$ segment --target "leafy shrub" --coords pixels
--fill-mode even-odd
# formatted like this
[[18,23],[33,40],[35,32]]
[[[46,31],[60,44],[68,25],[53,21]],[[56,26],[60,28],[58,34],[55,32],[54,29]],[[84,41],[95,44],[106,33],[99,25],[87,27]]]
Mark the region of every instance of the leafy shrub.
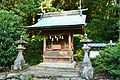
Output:
[[83,59],[83,55],[84,57],[83,53],[82,48],[81,50],[82,44],[81,42],[80,44],[80,40],[83,38],[83,35],[76,34],[75,36],[74,34],[74,60],[77,61],[82,61]]
[[101,50],[100,56],[99,56],[95,59],[93,65],[94,63],[95,72],[98,73],[106,73],[110,75],[113,79],[118,79],[116,78],[120,77],[120,42],[118,43],[117,44],[115,47],[110,46],[112,47],[108,47],[104,49],[106,50],[102,51]]
[[82,50],[78,49],[77,48],[76,53],[74,56],[75,61],[82,61],[84,57],[83,52]]
[[24,29],[23,30],[22,23],[22,19],[18,16],[11,12],[6,11],[2,10],[0,10],[0,71],[4,69],[5,69],[9,68],[7,67],[11,65],[16,57],[16,48],[15,50],[16,46],[15,41],[19,39],[20,36]]
[[34,65],[39,63],[43,61],[42,53],[43,49],[42,46],[43,48],[42,43],[42,41],[43,39],[41,35],[40,34],[40,33],[37,34],[32,36],[32,38],[29,38],[28,42],[25,47],[26,47],[26,49],[24,53],[26,62],[30,64],[28,65]]

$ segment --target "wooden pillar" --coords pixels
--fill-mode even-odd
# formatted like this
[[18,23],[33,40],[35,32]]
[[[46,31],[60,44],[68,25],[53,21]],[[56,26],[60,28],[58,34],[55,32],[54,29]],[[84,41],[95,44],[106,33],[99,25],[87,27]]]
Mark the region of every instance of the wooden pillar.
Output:
[[72,38],[71,42],[72,46],[72,51],[73,49],[73,47],[74,39],[72,34]]
[[69,60],[70,64],[72,62],[72,58],[71,49],[71,42],[72,38],[71,40],[71,34],[69,34],[68,37],[68,45],[69,51],[69,55],[71,58]]
[[43,52],[45,55],[46,47],[46,35],[44,33],[43,44]]
[[72,45],[72,53],[71,51],[72,59],[70,60],[74,61],[73,54],[74,45],[73,47],[74,43],[73,45],[74,42],[74,38],[72,34],[72,43],[71,41]]
[[68,38],[68,42],[69,48],[68,46],[70,52],[71,50],[71,35],[69,34]]

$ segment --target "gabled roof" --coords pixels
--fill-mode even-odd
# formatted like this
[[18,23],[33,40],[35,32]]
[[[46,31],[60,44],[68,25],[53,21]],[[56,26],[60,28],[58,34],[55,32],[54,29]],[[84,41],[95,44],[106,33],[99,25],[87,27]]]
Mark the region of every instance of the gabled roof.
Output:
[[39,21],[35,24],[30,26],[28,26],[25,28],[32,29],[43,29],[46,28],[44,29],[49,28],[57,28],[64,27],[62,28],[67,27],[72,27],[76,25],[84,25],[86,20],[86,15],[82,15],[80,16],[79,14],[76,14],[72,15],[68,15],[56,16],[48,17],[44,17],[38,20]]

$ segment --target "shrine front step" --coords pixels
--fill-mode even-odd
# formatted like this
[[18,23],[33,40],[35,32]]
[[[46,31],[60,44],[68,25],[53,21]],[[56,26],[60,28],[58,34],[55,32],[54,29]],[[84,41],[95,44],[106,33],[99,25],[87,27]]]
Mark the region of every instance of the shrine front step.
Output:
[[32,66],[28,68],[31,70],[38,70],[43,71],[41,70],[46,71],[44,70],[51,71],[63,71],[72,72],[76,72],[80,70],[80,67],[75,68],[77,67],[73,68],[63,67],[51,67],[49,66],[50,67],[46,66],[35,65],[37,66]]
[[30,75],[28,76],[34,76],[34,78],[45,78],[58,77],[65,77],[72,78],[79,77],[79,70],[81,69],[77,68],[61,68],[49,67],[45,67],[37,65],[37,66],[30,67],[29,70],[22,73],[24,75],[28,75],[26,76]]
[[74,60],[71,64],[71,62],[65,62],[67,63],[61,62],[43,62],[38,65],[42,67],[47,67],[60,68],[75,68],[76,64],[76,62]]

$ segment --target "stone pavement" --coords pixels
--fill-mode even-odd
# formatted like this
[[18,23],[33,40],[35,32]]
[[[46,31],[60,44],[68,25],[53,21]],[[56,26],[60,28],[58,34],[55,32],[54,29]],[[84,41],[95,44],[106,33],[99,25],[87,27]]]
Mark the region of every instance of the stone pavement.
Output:
[[[17,71],[19,72],[15,71],[17,72],[12,71],[8,72],[0,73],[0,80],[5,80],[5,77],[7,78],[6,80],[84,80],[86,79],[82,79],[79,75],[79,72],[80,68],[78,68],[81,66],[76,65],[79,67],[74,68],[60,68],[46,67],[41,67],[38,65],[34,65],[36,66],[31,66],[27,69],[23,71]],[[94,77],[94,79],[92,80],[110,80],[112,79],[106,78]],[[21,79],[17,79],[14,77],[17,77]],[[11,77],[14,79],[9,79]],[[33,79],[28,79],[30,77]]]
[[[19,76],[17,77],[21,78],[21,80],[24,80],[24,78],[31,77],[32,79],[33,80],[85,80],[83,79],[79,76],[79,70],[81,69],[77,68],[58,68],[48,67],[44,67],[37,65],[33,66],[31,66],[27,69],[23,71],[19,71],[17,72],[18,71],[14,72],[16,71],[11,71],[7,73],[0,74],[0,80],[4,80],[4,76],[5,77],[9,78],[13,76]],[[14,79],[12,80],[17,80],[18,79]],[[9,79],[7,80],[11,80],[12,79]]]

